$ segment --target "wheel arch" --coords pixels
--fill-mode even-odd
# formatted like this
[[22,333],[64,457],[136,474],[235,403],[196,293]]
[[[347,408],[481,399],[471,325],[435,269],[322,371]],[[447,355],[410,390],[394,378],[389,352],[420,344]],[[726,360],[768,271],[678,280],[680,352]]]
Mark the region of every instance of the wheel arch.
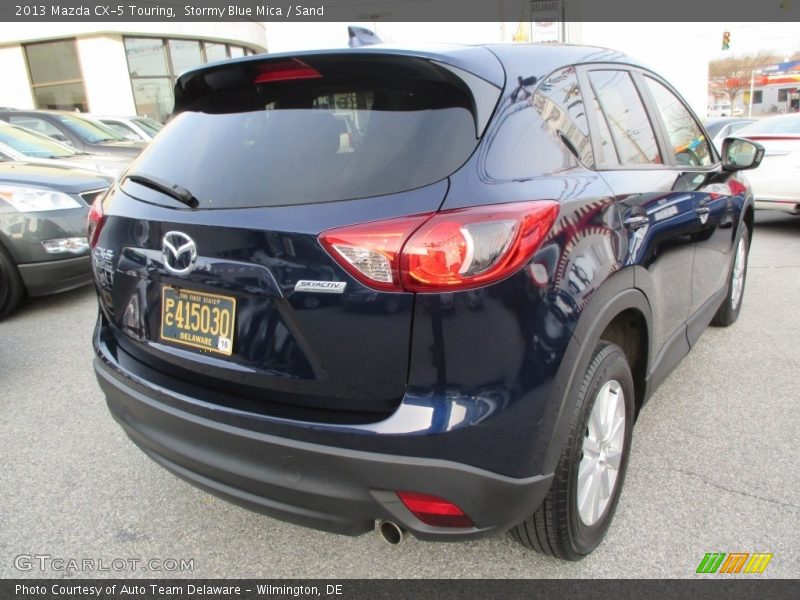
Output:
[[15,264],[17,264],[19,260],[19,256],[17,251],[7,234],[0,228],[0,250],[4,251],[11,257]]
[[[544,462],[544,472],[552,472],[558,461],[567,438],[572,410],[569,399],[575,397],[582,380],[581,376],[589,365],[596,345],[602,339],[615,343],[626,352],[634,377],[637,411],[646,401],[647,390],[646,377],[653,357],[651,329],[652,315],[650,304],[644,292],[636,288],[634,282],[634,268],[628,267],[614,274],[597,290],[581,313],[554,381],[553,397],[559,399],[552,404],[557,412],[552,436]],[[635,332],[628,331],[631,326],[639,329]]]

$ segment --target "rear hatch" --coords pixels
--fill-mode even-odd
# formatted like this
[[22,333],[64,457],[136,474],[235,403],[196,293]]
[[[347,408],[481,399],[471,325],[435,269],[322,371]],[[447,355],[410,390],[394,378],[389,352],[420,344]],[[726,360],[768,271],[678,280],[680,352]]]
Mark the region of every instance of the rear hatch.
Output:
[[379,291],[359,282],[331,257],[318,240],[320,232],[359,223],[433,212],[441,206],[448,188],[447,178],[471,156],[499,95],[499,87],[429,56],[412,56],[372,51],[251,59],[213,65],[184,75],[176,87],[176,109],[172,119],[104,201],[105,218],[93,253],[104,318],[102,337],[136,368],[161,384],[204,393],[210,400],[253,412],[322,421],[378,420],[393,410],[403,397],[407,379],[413,300],[412,293]]

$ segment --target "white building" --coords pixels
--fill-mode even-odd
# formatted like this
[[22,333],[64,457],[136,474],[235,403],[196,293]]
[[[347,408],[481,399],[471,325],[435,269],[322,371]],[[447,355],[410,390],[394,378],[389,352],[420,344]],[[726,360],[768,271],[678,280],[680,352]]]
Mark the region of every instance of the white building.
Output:
[[163,121],[172,109],[174,81],[181,72],[198,64],[226,58],[264,52],[268,49],[264,25],[255,22],[217,23],[165,23],[19,23],[0,29],[0,71],[3,75],[3,84],[0,88],[0,106],[23,109],[46,108],[73,110],[103,114],[137,114],[150,116]]
[[744,115],[751,114],[755,116],[764,116],[794,112],[800,112],[800,67],[796,72],[770,76],[756,75],[753,82],[753,89],[752,108],[750,104],[750,90],[746,89],[736,100],[735,107],[741,108]]

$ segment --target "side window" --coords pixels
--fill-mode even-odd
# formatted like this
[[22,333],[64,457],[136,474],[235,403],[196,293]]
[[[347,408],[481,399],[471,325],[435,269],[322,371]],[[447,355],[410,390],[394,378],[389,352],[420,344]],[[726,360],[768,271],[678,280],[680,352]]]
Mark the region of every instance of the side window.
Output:
[[105,126],[110,128],[117,133],[122,136],[128,139],[135,141],[143,141],[143,138],[139,135],[132,129],[123,124],[115,122],[105,121],[101,121]]
[[589,78],[612,136],[621,165],[663,164],[654,132],[640,97],[628,72],[619,70],[598,70],[589,72]]
[[677,164],[691,166],[706,166],[712,163],[710,148],[703,131],[687,108],[676,95],[659,82],[646,76],[644,78],[657,107],[665,126],[672,151],[675,157]]
[[42,119],[35,117],[11,116],[10,115],[9,120],[10,123],[29,129],[61,141],[68,139],[59,129]]

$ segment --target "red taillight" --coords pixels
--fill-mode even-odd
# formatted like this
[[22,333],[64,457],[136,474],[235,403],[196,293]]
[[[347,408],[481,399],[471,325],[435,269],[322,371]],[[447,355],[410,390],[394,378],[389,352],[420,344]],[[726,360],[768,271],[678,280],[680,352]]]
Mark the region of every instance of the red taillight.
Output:
[[357,279],[369,287],[385,291],[402,291],[400,284],[400,251],[410,235],[429,218],[431,214],[423,214],[345,227],[327,231],[319,235],[320,242],[337,261]]
[[297,59],[292,59],[283,61],[274,62],[259,66],[253,81],[256,84],[260,84],[291,80],[312,79],[321,78],[322,76],[317,70]]
[[87,221],[87,237],[90,248],[94,248],[98,239],[105,219],[103,211],[102,203],[103,195],[96,197],[89,210]]
[[744,195],[747,191],[747,186],[735,179],[731,178],[728,182],[730,194],[736,196],[740,195]]
[[523,266],[530,258],[549,232],[558,214],[558,202],[538,201],[467,208],[388,220],[341,228],[320,234],[320,241],[339,263],[364,284],[385,291],[443,292],[470,289],[493,283],[505,278]]
[[473,523],[456,504],[435,496],[415,492],[397,491],[398,496],[406,507],[421,521],[429,525],[441,527],[474,527]]

